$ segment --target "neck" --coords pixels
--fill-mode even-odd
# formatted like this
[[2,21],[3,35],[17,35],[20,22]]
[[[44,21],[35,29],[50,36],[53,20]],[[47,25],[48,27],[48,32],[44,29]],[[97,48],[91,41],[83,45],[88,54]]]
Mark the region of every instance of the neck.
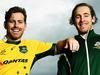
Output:
[[6,35],[5,37],[6,41],[13,42],[17,42],[21,40],[20,38],[15,40],[11,39],[10,37]]
[[87,39],[88,34],[89,33],[83,35],[79,35],[84,39]]
[[93,25],[90,30],[89,30],[84,34],[80,34],[80,35],[83,39],[87,39],[89,31],[91,31],[93,29]]
[[88,35],[88,34],[90,30],[89,30],[84,34],[80,34],[80,35],[83,39],[87,39]]

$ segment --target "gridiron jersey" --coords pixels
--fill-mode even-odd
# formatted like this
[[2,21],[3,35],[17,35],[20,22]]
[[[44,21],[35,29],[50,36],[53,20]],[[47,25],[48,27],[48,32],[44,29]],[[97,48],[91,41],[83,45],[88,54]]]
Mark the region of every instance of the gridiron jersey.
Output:
[[51,49],[53,44],[51,43],[46,43],[34,40],[23,40],[18,44],[13,44],[4,42],[6,41],[0,40],[0,75],[29,75],[31,66],[32,66],[34,59],[36,55],[47,51]]

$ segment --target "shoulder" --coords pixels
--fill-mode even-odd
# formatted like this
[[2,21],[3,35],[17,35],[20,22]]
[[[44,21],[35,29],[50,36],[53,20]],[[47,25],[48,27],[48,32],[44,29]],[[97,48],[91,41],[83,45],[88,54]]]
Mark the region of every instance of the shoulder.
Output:
[[5,41],[4,40],[0,40],[0,44],[5,43]]
[[21,43],[32,45],[36,45],[45,44],[53,44],[49,42],[45,42],[38,40],[22,40]]
[[96,38],[100,39],[100,34],[95,34],[95,38]]

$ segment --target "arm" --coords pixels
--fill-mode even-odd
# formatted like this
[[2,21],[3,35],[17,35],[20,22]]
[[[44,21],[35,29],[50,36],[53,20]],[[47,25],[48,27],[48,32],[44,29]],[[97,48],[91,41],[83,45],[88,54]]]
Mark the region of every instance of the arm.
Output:
[[59,41],[55,44],[52,44],[52,47],[49,49],[41,53],[36,54],[35,57],[35,61],[49,55],[54,55],[63,53],[68,52],[72,52],[70,51],[74,52],[78,50],[79,49],[79,45],[77,41],[73,38],[69,38],[64,40]]
[[67,50],[72,50],[70,51],[74,52],[79,50],[79,45],[78,41],[73,38],[69,38],[64,40],[58,41],[56,47],[57,45],[57,51],[56,49],[57,54],[64,52]]

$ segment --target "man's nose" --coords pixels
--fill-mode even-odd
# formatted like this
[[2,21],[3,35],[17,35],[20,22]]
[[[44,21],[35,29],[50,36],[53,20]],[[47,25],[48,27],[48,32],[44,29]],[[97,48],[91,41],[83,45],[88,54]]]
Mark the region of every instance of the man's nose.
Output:
[[14,26],[17,27],[19,26],[17,25],[19,25],[17,21],[15,21]]
[[84,17],[82,15],[80,18],[81,22],[85,21],[84,20]]

